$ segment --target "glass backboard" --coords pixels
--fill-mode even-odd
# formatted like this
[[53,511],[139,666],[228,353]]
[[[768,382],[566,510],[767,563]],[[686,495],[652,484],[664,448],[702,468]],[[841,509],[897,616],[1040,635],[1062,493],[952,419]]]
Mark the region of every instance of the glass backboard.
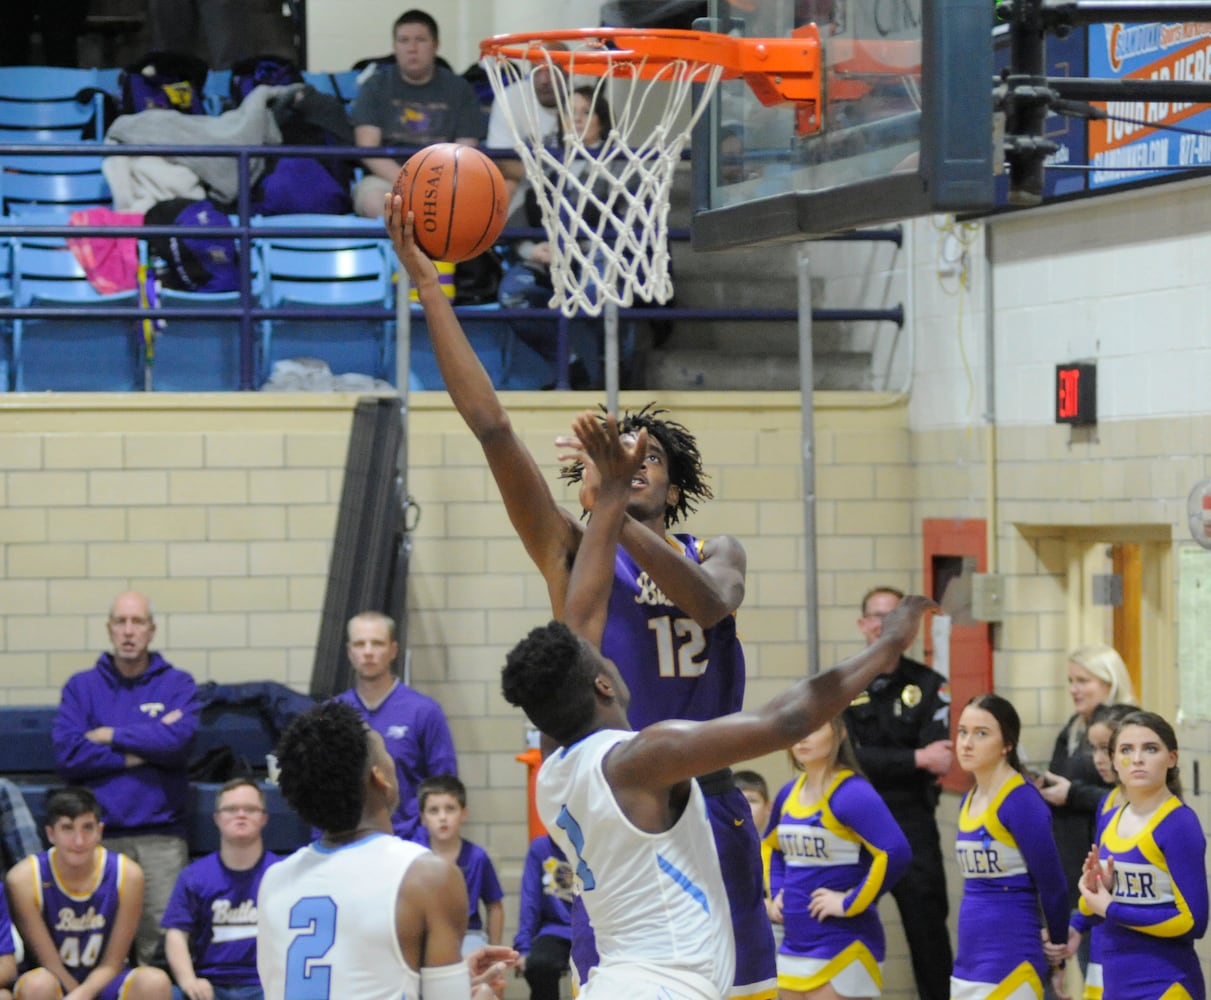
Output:
[[815,237],[935,211],[975,211],[993,205],[992,6],[987,0],[710,0],[711,27],[750,37],[790,38],[799,27],[814,22],[820,34],[824,72],[822,105],[813,111],[791,104],[763,106],[743,80],[723,80],[695,133],[693,246],[705,250]]

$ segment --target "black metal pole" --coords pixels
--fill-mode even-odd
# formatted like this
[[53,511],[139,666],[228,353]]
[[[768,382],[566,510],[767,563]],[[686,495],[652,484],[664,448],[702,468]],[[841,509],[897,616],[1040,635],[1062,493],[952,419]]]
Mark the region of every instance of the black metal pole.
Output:
[[1211,82],[1199,81],[1118,79],[1049,77],[1046,84],[1063,99],[1087,101],[1136,101],[1211,104]]
[[1009,165],[1009,203],[1023,206],[1038,205],[1042,200],[1045,152],[1036,140],[1043,136],[1047,108],[1045,66],[1045,32],[1041,11],[1042,0],[1014,0],[1010,37],[1012,75],[1008,79],[1009,91],[1006,109],[1007,160]]

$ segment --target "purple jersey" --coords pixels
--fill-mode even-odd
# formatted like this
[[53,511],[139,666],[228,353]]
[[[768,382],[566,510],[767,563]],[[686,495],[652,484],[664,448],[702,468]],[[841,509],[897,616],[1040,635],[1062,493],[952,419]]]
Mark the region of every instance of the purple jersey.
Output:
[[259,985],[256,965],[257,895],[264,872],[282,858],[266,850],[252,868],[241,871],[228,868],[216,852],[193,862],[183,870],[176,883],[161,922],[162,927],[186,932],[189,940],[191,957],[196,975],[220,986]]
[[4,892],[0,892],[0,956],[14,954],[14,946],[11,921],[6,899]]
[[45,924],[64,965],[76,980],[82,982],[92,971],[103,955],[118,911],[125,880],[127,860],[124,855],[98,847],[97,879],[91,892],[85,895],[73,895],[61,883],[54,865],[55,848],[31,856],[25,861],[35,866],[35,898]]
[[[465,879],[469,901],[468,931],[478,931],[484,928],[479,906],[481,900],[485,905],[503,900],[504,893],[491,860],[483,848],[463,838],[456,864]],[[426,847],[431,847],[428,832],[422,825],[411,840]]]
[[361,714],[369,726],[382,736],[389,754],[395,762],[401,803],[392,819],[395,835],[405,839],[414,839],[420,827],[416,791],[420,783],[427,778],[443,774],[457,775],[457,762],[452,737],[441,706],[433,699],[399,682],[377,708],[370,710],[353,689],[340,693],[334,700],[350,705]]
[[[633,695],[627,718],[635,731],[667,719],[710,720],[742,709],[745,682],[744,659],[733,614],[706,630],[673,604],[622,547],[618,547],[615,559],[615,575],[602,642],[602,653],[616,664]],[[701,562],[702,542],[688,534],[666,535],[666,542],[695,562]]]

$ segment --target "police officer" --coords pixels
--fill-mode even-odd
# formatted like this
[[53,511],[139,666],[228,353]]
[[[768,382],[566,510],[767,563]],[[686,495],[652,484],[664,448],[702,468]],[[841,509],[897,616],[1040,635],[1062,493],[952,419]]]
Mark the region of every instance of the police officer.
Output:
[[[906,873],[891,889],[900,913],[911,956],[918,995],[923,1000],[948,1000],[953,959],[947,925],[948,901],[935,812],[939,796],[938,777],[948,772],[954,756],[949,727],[949,692],[944,678],[927,666],[902,655],[894,671],[875,680],[845,711],[845,720],[863,770],[886,803],[912,847],[912,860]],[[863,599],[858,626],[869,645],[879,638],[883,619],[905,595],[898,589],[882,586],[870,590]]]

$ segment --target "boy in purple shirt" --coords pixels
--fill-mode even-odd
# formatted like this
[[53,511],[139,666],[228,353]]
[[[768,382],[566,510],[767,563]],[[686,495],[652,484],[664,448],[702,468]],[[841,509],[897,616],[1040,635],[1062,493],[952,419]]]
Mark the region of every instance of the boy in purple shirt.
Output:
[[399,650],[395,635],[395,623],[391,618],[377,611],[365,611],[351,618],[347,627],[347,651],[355,676],[354,687],[336,696],[334,700],[347,704],[359,712],[370,727],[382,736],[389,754],[395,762],[401,801],[393,817],[394,832],[403,839],[414,839],[419,826],[417,788],[424,779],[441,774],[457,775],[457,761],[449,727],[441,707],[435,700],[416,691],[399,681],[392,670]]
[[531,841],[525,861],[521,880],[518,925],[513,947],[521,956],[519,966],[530,988],[530,1000],[558,1000],[560,975],[568,969],[571,946],[571,909],[574,892],[574,874],[571,866],[548,835],[544,834]]
[[[413,839],[429,848],[440,857],[458,867],[466,882],[469,901],[468,929],[463,941],[464,956],[487,944],[500,945],[503,935],[504,915],[502,899],[504,894],[493,865],[484,849],[460,836],[461,826],[467,815],[465,785],[454,775],[438,775],[423,782],[417,792],[422,825]],[[482,900],[486,911],[486,932],[479,905]]]
[[149,598],[133,591],[118,595],[111,608],[107,625],[113,652],[102,654],[93,668],[73,675],[64,687],[53,730],[56,765],[66,781],[92,789],[107,820],[105,846],[137,861],[146,873],[146,891],[135,945],[140,963],[152,962],[160,937],[160,920],[176,878],[187,862],[186,813],[189,786],[187,763],[200,715],[194,680],[149,648],[156,630]]
[[220,850],[191,863],[179,877],[161,923],[166,931],[166,957],[177,983],[173,1000],[264,1000],[256,966],[257,896],[262,876],[280,857],[264,849],[262,833],[268,819],[263,792],[251,778],[235,778],[225,784],[218,793],[214,818],[220,833]]

